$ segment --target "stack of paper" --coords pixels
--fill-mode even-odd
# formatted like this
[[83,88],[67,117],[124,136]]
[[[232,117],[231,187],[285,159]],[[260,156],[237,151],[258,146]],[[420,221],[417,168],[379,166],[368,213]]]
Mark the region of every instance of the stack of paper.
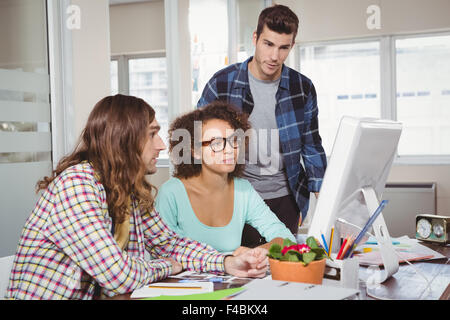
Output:
[[244,286],[245,290],[232,298],[232,300],[340,300],[352,297],[359,293],[359,290],[346,288],[320,285],[273,280],[257,279]]
[[202,282],[180,283],[163,283],[161,282],[148,285],[140,288],[136,290],[132,293],[131,298],[140,298],[155,297],[163,295],[166,296],[176,296],[196,294],[203,293],[213,292],[214,286],[213,282]]
[[[443,255],[427,247],[420,244],[417,239],[411,239],[407,236],[396,238],[391,238],[395,250],[400,264],[406,261],[413,261],[433,259],[441,259],[446,257]],[[383,265],[383,261],[380,252],[378,248],[376,240],[372,239],[362,245],[357,247],[357,251],[363,252],[364,250],[369,251],[365,253],[355,254],[359,261],[360,265]]]

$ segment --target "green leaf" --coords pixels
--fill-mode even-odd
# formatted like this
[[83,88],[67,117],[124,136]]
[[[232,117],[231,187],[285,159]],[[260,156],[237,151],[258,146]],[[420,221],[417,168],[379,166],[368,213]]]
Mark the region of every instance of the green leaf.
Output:
[[289,256],[291,255],[286,254],[284,256],[283,254],[279,260],[282,261],[289,261]]
[[296,245],[296,243],[292,241],[288,238],[285,238],[283,241],[283,247],[289,246]]
[[319,247],[314,237],[311,236],[306,239],[306,244],[312,249],[319,248]]
[[279,244],[273,243],[275,244],[272,244],[268,252],[269,252],[268,255],[270,258],[277,259],[277,260],[281,259],[282,256],[281,251],[281,246]]
[[295,262],[299,262],[301,257],[299,256],[300,254],[298,252],[294,251],[291,250],[286,253],[286,255],[288,259],[288,261]]
[[315,257],[316,257],[316,253],[312,251],[311,251],[307,253],[304,253],[303,256],[303,261],[305,265],[309,264],[310,262],[314,261]]
[[298,251],[292,250],[288,250],[285,255],[288,256],[288,261],[301,261],[302,255]]
[[327,254],[323,248],[315,248],[311,250],[311,251],[316,253],[316,257],[315,260],[320,260],[326,258],[332,260]]
[[312,249],[311,250],[311,251],[316,253],[318,255],[322,255],[326,254],[324,249],[322,248],[314,248]]

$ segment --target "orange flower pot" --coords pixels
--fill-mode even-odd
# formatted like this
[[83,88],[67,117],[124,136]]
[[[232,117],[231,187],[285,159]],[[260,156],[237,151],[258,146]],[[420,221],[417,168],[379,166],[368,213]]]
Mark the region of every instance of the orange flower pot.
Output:
[[308,283],[315,284],[322,284],[325,268],[326,263],[326,259],[319,260],[310,262],[307,266],[304,266],[303,263],[299,262],[282,261],[274,259],[269,258],[270,269],[272,276],[272,280],[277,280]]

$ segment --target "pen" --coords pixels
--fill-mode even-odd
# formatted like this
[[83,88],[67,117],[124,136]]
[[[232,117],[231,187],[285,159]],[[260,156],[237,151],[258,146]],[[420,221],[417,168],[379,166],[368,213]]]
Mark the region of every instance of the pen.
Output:
[[337,259],[339,260],[342,254],[344,248],[348,240],[348,237],[346,237],[343,242],[336,258]]
[[332,251],[332,247],[334,234],[334,227],[332,227],[331,232],[329,247],[329,252],[328,256],[330,256]]
[[324,248],[327,254],[328,254],[328,246],[324,236],[322,232],[321,235],[323,242]]
[[342,254],[342,259],[344,259],[348,258],[349,254],[353,251],[354,245],[354,237],[355,236],[351,235],[349,240],[347,241],[347,245],[345,249],[344,247],[344,252]]
[[[372,225],[375,220],[379,215],[382,211],[388,202],[388,200],[383,200],[369,219],[366,224],[357,237],[354,242],[354,243],[357,247],[358,244],[361,240],[368,230]],[[347,257],[351,250],[343,257],[345,258]]]

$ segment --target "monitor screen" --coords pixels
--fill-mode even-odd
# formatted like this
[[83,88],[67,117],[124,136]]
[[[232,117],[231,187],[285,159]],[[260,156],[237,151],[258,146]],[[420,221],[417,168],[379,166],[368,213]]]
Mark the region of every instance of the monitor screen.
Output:
[[[319,239],[330,239],[331,229],[334,228],[332,251],[336,252],[340,247],[339,243],[341,236],[345,236],[351,233],[358,234],[379,205],[392,164],[395,157],[402,128],[401,124],[393,121],[368,118],[357,118],[344,116],[341,120],[315,209],[309,229],[307,234]],[[382,214],[377,219],[384,224]],[[388,235],[387,228],[384,232]]]

